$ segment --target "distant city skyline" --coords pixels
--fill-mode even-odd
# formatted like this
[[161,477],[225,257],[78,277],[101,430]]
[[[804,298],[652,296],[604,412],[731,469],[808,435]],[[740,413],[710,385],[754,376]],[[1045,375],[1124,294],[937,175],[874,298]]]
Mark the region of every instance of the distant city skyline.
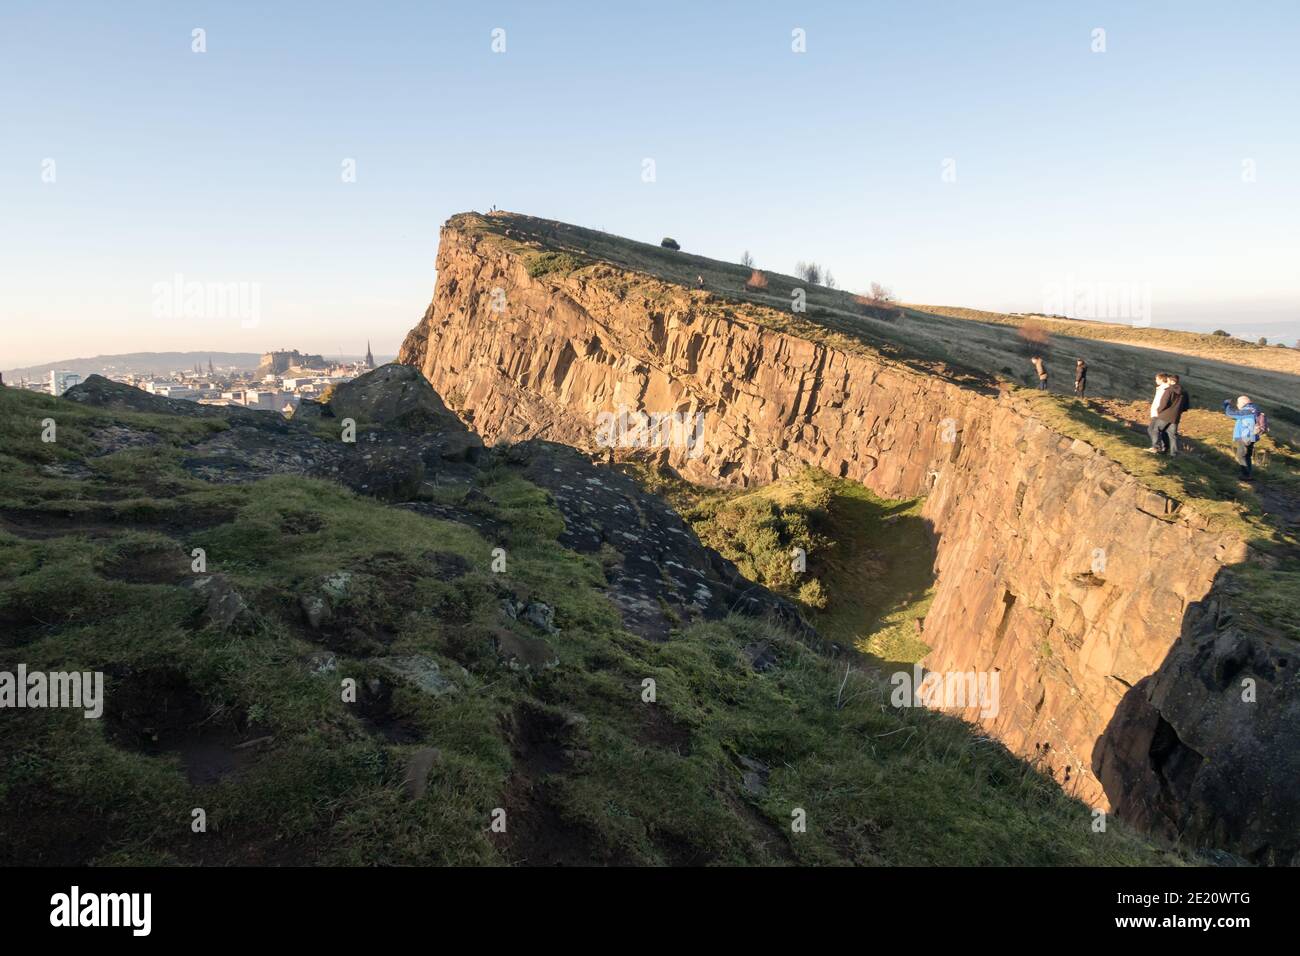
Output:
[[492,206],[575,223],[650,242],[672,235],[686,251],[736,262],[747,249],[759,267],[790,274],[799,259],[821,262],[845,289],[881,282],[906,301],[1015,312],[1043,311],[1060,286],[1115,287],[1148,303],[1150,324],[1294,342],[1300,334],[1300,275],[1295,223],[1300,217],[1300,63],[1294,55],[1300,5],[1289,3],[1078,4],[690,4],[437,6],[429,4],[107,5],[8,3],[0,14],[0,111],[6,118],[0,177],[0,367],[25,367],[67,355],[176,350],[262,351],[282,345],[327,355],[371,339],[379,354],[393,354],[432,298],[439,226],[453,213]]
[[[57,370],[78,371],[85,374],[109,368],[141,374],[147,371],[160,373],[190,370],[196,363],[204,368],[211,362],[216,369],[252,369],[257,367],[261,357],[272,352],[293,350],[274,349],[257,352],[235,352],[197,349],[182,351],[171,350],[105,354],[89,356],[64,357],[0,369],[6,375],[26,372],[29,376]],[[365,361],[367,352],[338,352],[321,355],[326,361],[350,364]],[[380,353],[374,357],[376,365],[395,359],[396,353]],[[303,355],[312,354],[310,350],[298,349]],[[143,356],[156,356],[149,360]]]

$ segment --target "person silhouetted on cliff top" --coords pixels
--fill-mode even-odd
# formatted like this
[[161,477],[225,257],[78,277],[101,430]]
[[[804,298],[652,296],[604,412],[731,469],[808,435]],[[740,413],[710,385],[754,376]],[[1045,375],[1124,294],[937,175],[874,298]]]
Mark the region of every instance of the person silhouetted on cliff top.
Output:
[[1079,358],[1076,362],[1074,390],[1076,397],[1083,398],[1085,393],[1087,380],[1087,364],[1083,359]]
[[1045,367],[1043,359],[1040,355],[1034,355],[1031,359],[1037,374],[1039,390],[1047,390],[1048,386],[1048,373]]
[[1224,414],[1235,419],[1233,442],[1235,457],[1240,469],[1240,477],[1244,480],[1251,480],[1253,472],[1253,447],[1267,430],[1267,418],[1245,394],[1236,399],[1236,409],[1232,408],[1232,400],[1224,399],[1223,406]]
[[1155,420],[1162,439],[1162,444],[1166,446],[1170,457],[1176,457],[1178,453],[1178,428],[1183,412],[1190,406],[1190,395],[1182,386],[1178,375],[1170,374],[1165,376],[1167,387],[1159,403]]

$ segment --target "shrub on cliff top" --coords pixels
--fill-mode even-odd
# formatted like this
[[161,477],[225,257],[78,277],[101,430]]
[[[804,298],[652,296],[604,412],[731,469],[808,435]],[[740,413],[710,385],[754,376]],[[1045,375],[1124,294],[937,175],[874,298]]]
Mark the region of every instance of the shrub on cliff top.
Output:
[[887,290],[877,284],[872,283],[872,293],[853,295],[853,301],[861,307],[863,314],[869,317],[887,321],[892,321],[901,317],[903,313]]
[[673,239],[669,237],[666,237],[661,240],[661,245],[662,247],[676,251],[680,251],[680,245]]
[[797,276],[810,285],[820,285],[822,281],[822,267],[814,262],[804,262],[802,260],[796,263],[795,272]]

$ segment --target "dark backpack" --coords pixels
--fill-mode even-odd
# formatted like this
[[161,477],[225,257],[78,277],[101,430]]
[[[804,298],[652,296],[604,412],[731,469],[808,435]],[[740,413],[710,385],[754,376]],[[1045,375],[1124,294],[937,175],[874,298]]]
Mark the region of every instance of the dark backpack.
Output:
[[1262,436],[1268,433],[1269,429],[1267,417],[1265,413],[1261,410],[1256,412],[1254,420],[1254,440],[1258,441]]

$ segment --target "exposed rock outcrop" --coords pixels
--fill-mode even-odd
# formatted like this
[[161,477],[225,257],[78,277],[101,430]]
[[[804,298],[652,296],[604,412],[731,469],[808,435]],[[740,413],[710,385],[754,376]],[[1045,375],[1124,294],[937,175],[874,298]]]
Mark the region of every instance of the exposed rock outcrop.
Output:
[[[1243,540],[1214,530],[1195,511],[1148,489],[1088,444],[1048,429],[1009,393],[970,387],[893,362],[792,334],[790,315],[776,314],[765,325],[746,320],[726,301],[602,263],[572,272],[529,275],[529,241],[568,228],[519,216],[502,242],[457,216],[443,228],[434,301],[401,350],[399,361],[414,366],[487,441],[542,438],[591,447],[603,416],[626,411],[705,417],[700,441],[671,443],[662,453],[685,477],[707,483],[758,484],[810,463],[891,497],[928,496],[924,512],[938,534],[937,595],[923,625],[932,671],[1000,671],[1002,700],[996,716],[967,711],[1018,753],[1041,762],[1068,789],[1094,804],[1151,824],[1155,805],[1172,830],[1193,841],[1230,844],[1285,860],[1300,848],[1286,763],[1267,766],[1265,734],[1297,738],[1296,684],[1277,663],[1252,708],[1206,720],[1205,644],[1219,639],[1183,630],[1226,567],[1249,558]],[[1173,790],[1155,780],[1168,742],[1155,731],[1157,717],[1205,761],[1186,760]],[[1261,774],[1260,784],[1227,801],[1217,783],[1239,773]],[[1121,728],[1141,721],[1147,742]],[[1126,738],[1110,759],[1104,739]]]
[[1172,837],[1186,833],[1202,834],[1214,846],[1229,847],[1251,861],[1300,866],[1295,836],[1300,820],[1300,754],[1295,735],[1300,719],[1300,697],[1295,694],[1297,658],[1294,641],[1245,624],[1231,612],[1230,583],[1215,586],[1205,600],[1192,605],[1184,619],[1182,634],[1159,669],[1125,694],[1095,752],[1097,772],[1107,791],[1119,794],[1116,810],[1125,818]]
[[389,364],[336,386],[330,395],[328,404],[335,418],[352,418],[357,422],[378,424],[415,431],[464,433],[465,428],[425,379],[407,366]]
[[[658,498],[645,494],[630,478],[558,443],[531,441],[488,454],[481,439],[448,410],[427,380],[411,367],[389,364],[339,387],[310,423],[286,419],[275,413],[202,406],[159,398],[93,375],[73,398],[88,405],[188,415],[192,407],[225,420],[226,428],[189,447],[183,465],[194,475],[213,482],[247,482],[284,474],[335,480],[360,493],[431,517],[469,524],[491,539],[498,530],[490,517],[491,496],[473,485],[485,467],[501,466],[516,469],[529,481],[550,494],[565,523],[559,543],[578,552],[603,556],[609,600],[617,607],[628,630],[649,640],[665,640],[673,630],[699,619],[719,619],[732,611],[775,620],[815,638],[790,602],[743,579],[732,564],[701,544],[687,524]],[[345,612],[351,572],[340,570],[297,599],[303,622],[315,636],[342,649],[378,649],[384,642],[352,626]],[[250,625],[246,606],[219,574],[204,579],[210,618],[224,630]],[[544,668],[553,656],[543,638],[521,637],[495,640],[502,659],[536,669]],[[553,611],[546,603],[530,599],[512,604],[509,616],[539,635],[554,633]],[[427,482],[465,489],[463,507],[427,501]],[[465,572],[456,555],[430,554],[430,563],[451,578]],[[354,442],[330,435],[331,429],[351,417],[355,422]]]

